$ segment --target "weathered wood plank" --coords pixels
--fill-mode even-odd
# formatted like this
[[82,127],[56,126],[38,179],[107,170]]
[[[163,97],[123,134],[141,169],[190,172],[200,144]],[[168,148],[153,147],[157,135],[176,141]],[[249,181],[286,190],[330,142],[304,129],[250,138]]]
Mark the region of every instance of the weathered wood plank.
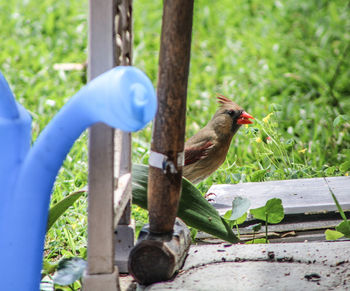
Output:
[[[114,171],[114,130],[103,124],[97,124],[90,129],[89,136],[89,165],[88,226],[88,267],[87,271],[88,275],[99,274],[114,274],[115,270],[114,265],[114,218],[113,198],[115,186]],[[115,49],[114,32],[114,13],[115,1],[111,0],[105,1],[89,0],[89,46],[88,69],[89,81],[114,66],[114,53]],[[85,285],[85,290],[93,290],[89,285],[99,276],[92,276]],[[116,288],[109,290],[117,290]]]
[[210,197],[213,201],[213,206],[218,210],[220,214],[223,214],[232,207],[232,201],[236,196],[240,196],[249,198],[251,202],[251,208],[262,207],[270,198],[281,198],[286,214],[312,213],[314,212],[335,211],[336,207],[328,187],[329,185],[341,204],[344,210],[350,210],[350,177],[344,177],[320,178],[303,179],[245,183],[229,185],[213,185],[208,191],[208,193],[215,193],[217,196],[211,195]]
[[101,2],[97,0],[89,0],[89,39],[88,70],[88,79],[91,80],[111,68],[115,65],[114,60],[115,45],[114,38],[114,2],[116,1],[110,0]]
[[[123,188],[119,191],[122,203],[119,203],[118,197],[116,197],[115,204],[115,226],[115,263],[118,267],[120,272],[127,273],[127,267],[128,257],[131,249],[134,245],[134,225],[131,220],[131,180],[124,185],[122,183],[117,186]],[[115,60],[118,65],[132,65],[132,52],[133,40],[132,17],[133,12],[132,5],[132,0],[118,0],[116,8],[115,30],[116,32],[116,49]],[[115,139],[116,147],[115,158],[116,176],[119,177],[131,173],[131,133],[128,133],[117,130]]]
[[131,198],[131,173],[127,173],[125,174],[124,174],[118,178],[118,186],[116,192],[115,190],[114,199],[114,210],[115,208],[114,223],[116,228],[118,224],[121,217],[122,217],[123,211],[128,204]]
[[118,267],[120,273],[128,273],[128,260],[130,252],[132,249],[134,245],[134,232],[135,226],[133,222],[128,225],[122,225],[120,224],[116,227],[115,232],[115,258],[114,256],[115,263]]
[[338,199],[342,199],[342,197],[350,196],[350,177],[348,176],[344,176],[340,177],[329,177],[325,178],[326,181],[328,185],[337,197]]
[[119,278],[118,269],[119,268],[115,267],[114,272],[109,274],[84,274],[83,281],[83,290],[86,291],[95,291],[100,290],[113,291],[122,290],[120,289]]
[[[115,135],[115,176],[120,177],[126,174],[131,173],[131,133],[124,132],[120,130],[116,130]],[[117,207],[118,203],[115,199],[115,203],[114,201],[115,207],[115,213],[117,217],[115,219],[116,223],[124,225],[129,225],[131,222],[131,187],[123,189],[123,193],[128,196],[129,202],[125,204],[122,204],[122,207]],[[117,187],[123,187],[123,181],[119,186]]]
[[[337,213],[326,213],[328,214],[308,215],[299,215],[287,216],[281,223],[277,224],[269,224],[268,228],[269,232],[273,232],[278,233],[282,235],[286,233],[293,232],[298,236],[302,233],[313,231],[319,231],[323,235],[322,239],[324,242],[325,238],[324,231],[327,229],[334,229],[338,224],[342,222],[341,216]],[[246,222],[239,226],[239,230],[240,234],[253,234],[253,230],[250,226],[259,222],[256,220],[247,220]],[[198,239],[212,239],[212,236],[203,232],[199,232],[196,237]],[[259,232],[264,235],[265,231],[265,226],[263,225]]]

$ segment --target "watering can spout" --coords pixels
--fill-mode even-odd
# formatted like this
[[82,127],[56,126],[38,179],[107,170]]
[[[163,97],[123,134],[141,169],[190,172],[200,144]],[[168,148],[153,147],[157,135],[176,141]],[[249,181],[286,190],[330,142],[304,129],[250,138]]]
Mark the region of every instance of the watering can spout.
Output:
[[[7,100],[6,106],[14,106],[13,112],[6,112],[5,124],[8,119],[13,121],[9,127],[3,126],[0,115],[0,137],[4,133],[10,147],[20,139],[27,145],[15,151],[14,155],[22,150],[23,163],[18,163],[14,180],[5,190],[6,204],[0,203],[0,255],[2,262],[0,266],[0,272],[4,278],[2,282],[2,290],[38,290],[39,288],[43,249],[51,190],[62,163],[74,142],[86,128],[98,122],[102,122],[112,127],[131,132],[143,128],[154,116],[156,112],[157,102],[154,89],[149,79],[138,69],[131,67],[117,67],[97,77],[80,90],[58,113],[38,137],[33,147],[28,152],[30,137],[30,118],[27,112],[15,102],[12,94],[5,80],[0,78],[0,94],[8,96],[12,100]],[[18,262],[24,262],[25,266],[21,271],[21,279],[18,281]],[[0,143],[0,154],[5,155],[2,145]],[[0,163],[0,171],[6,171]],[[0,188],[5,181],[0,179]],[[0,114],[4,112],[0,103]],[[10,151],[9,147],[5,146],[5,150]],[[12,124],[21,124],[17,127]]]
[[20,104],[16,102],[11,90],[6,80],[0,71],[0,135],[1,139],[0,152],[0,186],[1,190],[0,199],[0,205],[7,205],[8,196],[3,193],[9,193],[11,189],[13,189],[20,168],[30,148],[31,134],[31,118],[28,112]]
[[17,107],[17,105],[11,90],[6,80],[0,71],[0,92],[1,96],[0,101],[0,118],[5,119],[13,120],[19,117],[19,111]]

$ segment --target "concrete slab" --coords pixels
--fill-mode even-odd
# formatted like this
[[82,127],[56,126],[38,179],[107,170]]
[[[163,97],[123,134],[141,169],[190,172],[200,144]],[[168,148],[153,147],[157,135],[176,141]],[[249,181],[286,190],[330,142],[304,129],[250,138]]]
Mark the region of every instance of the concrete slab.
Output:
[[202,290],[244,290],[320,290],[350,290],[350,242],[340,242],[302,243],[247,245],[233,245],[225,243],[210,245],[192,245],[183,268],[173,281],[158,283],[145,287],[138,286],[139,290],[151,291],[158,290],[184,290],[189,291]]

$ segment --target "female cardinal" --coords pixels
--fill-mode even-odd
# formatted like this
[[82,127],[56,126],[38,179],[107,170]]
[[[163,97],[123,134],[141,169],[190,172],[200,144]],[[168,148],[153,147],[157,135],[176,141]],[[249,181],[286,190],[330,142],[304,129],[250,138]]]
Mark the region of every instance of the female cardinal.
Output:
[[210,175],[224,162],[229,149],[232,138],[242,124],[251,124],[253,117],[247,113],[239,106],[235,103],[222,95],[217,96],[218,101],[221,105],[213,117],[206,126],[188,140],[185,144],[185,162],[182,175],[193,183],[197,183],[206,178]]

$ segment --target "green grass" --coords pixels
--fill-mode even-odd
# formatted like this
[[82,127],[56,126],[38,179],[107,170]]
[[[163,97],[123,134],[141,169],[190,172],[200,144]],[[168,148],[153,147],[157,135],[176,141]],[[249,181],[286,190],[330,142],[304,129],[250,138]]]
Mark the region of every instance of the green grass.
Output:
[[[215,94],[220,93],[234,100],[258,120],[248,128],[242,127],[234,139],[226,161],[218,171],[198,186],[204,192],[214,183],[231,183],[347,174],[349,169],[343,164],[350,159],[350,122],[343,121],[334,127],[333,122],[340,115],[346,115],[350,110],[350,55],[349,51],[350,35],[350,18],[349,1],[288,1],[226,0],[218,1],[200,0],[195,2],[191,60],[188,92],[187,125],[187,137],[191,136],[211,118],[217,107]],[[6,77],[19,101],[30,111],[33,117],[33,135],[34,139],[59,109],[85,82],[84,72],[78,71],[60,72],[54,70],[54,64],[67,62],[84,63],[87,58],[87,1],[49,0],[35,1],[3,0],[0,4],[0,14],[2,39],[0,43],[0,69]],[[162,8],[162,1],[138,1],[134,0],[134,65],[145,71],[155,86],[157,82],[158,58]],[[83,197],[58,221],[48,234],[45,255],[50,261],[62,256],[85,255],[86,239],[86,197]],[[73,147],[58,176],[52,198],[52,203],[87,184],[87,137],[84,133]],[[151,125],[134,135],[133,146],[133,161],[147,163],[151,131]],[[144,213],[135,210],[135,218],[145,221]],[[272,112],[269,123],[262,120]]]

